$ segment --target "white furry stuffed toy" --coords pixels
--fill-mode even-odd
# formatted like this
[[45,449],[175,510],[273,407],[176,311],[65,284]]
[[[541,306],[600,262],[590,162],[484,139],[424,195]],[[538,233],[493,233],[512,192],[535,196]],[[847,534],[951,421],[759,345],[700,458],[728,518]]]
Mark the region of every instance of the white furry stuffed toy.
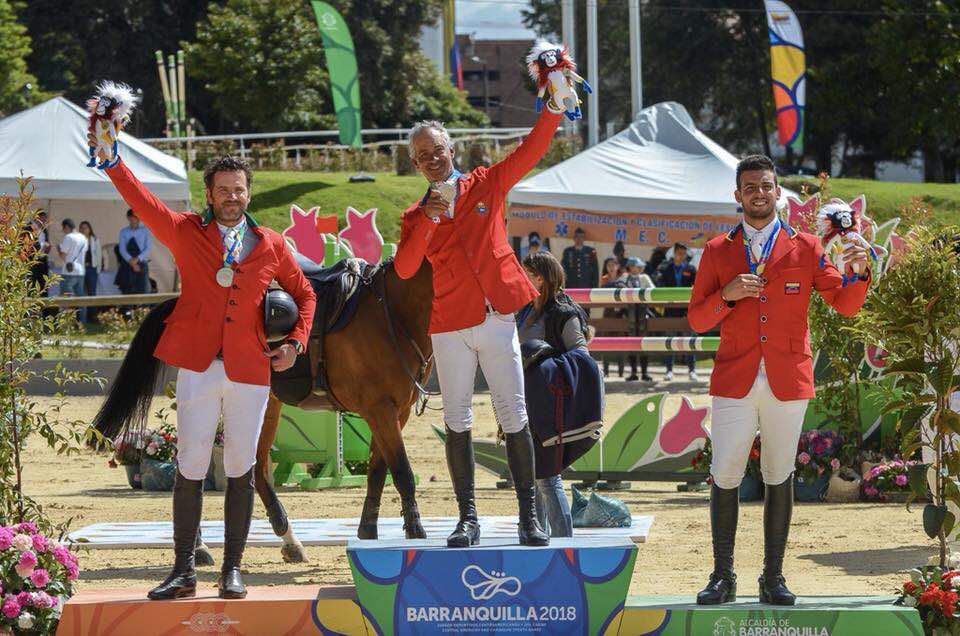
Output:
[[[87,166],[102,169],[115,166],[119,162],[118,137],[121,130],[128,122],[131,114],[139,99],[130,86],[103,80],[98,86],[98,94],[87,101],[87,109],[90,114],[88,132],[95,140],[95,145],[89,145],[89,161]],[[97,160],[97,152],[101,150],[107,159],[98,165]]]
[[592,93],[592,87],[575,72],[576,64],[564,47],[539,39],[531,50],[526,59],[529,74],[537,85],[536,111],[541,112],[545,95],[547,99],[546,103],[549,110],[555,113],[563,112],[569,120],[574,121],[581,118],[580,100],[575,89],[575,83],[581,83],[587,93]]
[[859,211],[840,199],[833,198],[819,208],[817,216],[818,232],[827,255],[842,274],[844,285],[863,275],[857,263],[847,264],[844,259],[843,252],[847,244],[854,243],[865,247],[870,253],[873,260],[877,260],[879,247],[872,245],[863,235],[863,219]]

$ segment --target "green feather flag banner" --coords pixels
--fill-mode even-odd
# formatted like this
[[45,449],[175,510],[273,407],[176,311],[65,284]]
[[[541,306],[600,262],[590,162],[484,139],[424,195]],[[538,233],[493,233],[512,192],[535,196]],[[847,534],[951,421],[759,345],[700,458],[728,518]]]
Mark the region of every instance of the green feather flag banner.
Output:
[[340,143],[358,148],[361,147],[361,119],[358,71],[353,41],[348,28],[341,15],[329,3],[313,0],[312,6],[322,38],[328,69],[334,106],[338,123]]

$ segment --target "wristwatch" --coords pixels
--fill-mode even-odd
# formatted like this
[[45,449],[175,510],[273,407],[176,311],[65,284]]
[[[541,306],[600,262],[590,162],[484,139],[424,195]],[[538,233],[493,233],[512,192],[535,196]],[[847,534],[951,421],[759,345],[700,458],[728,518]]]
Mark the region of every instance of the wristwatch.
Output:
[[293,339],[289,339],[285,342],[292,345],[299,356],[303,351],[303,345],[297,340]]

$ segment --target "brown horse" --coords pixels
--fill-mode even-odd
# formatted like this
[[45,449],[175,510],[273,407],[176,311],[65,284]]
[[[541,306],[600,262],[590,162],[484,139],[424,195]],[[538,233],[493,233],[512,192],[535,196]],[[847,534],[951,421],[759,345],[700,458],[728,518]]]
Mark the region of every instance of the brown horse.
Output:
[[[415,498],[415,479],[400,434],[420,393],[418,385],[426,380],[432,365],[432,344],[427,334],[433,296],[431,267],[425,259],[417,275],[405,280],[398,276],[389,260],[357,292],[360,296],[355,314],[344,328],[323,337],[323,355],[329,391],[344,408],[357,413],[368,422],[372,433],[367,476],[367,492],[357,533],[360,539],[377,539],[377,520],[387,469],[400,495],[406,537],[425,538]],[[93,424],[106,438],[116,439],[125,430],[144,426],[162,364],[151,355],[163,331],[163,322],[175,305],[176,299],[158,305],[149,313],[135,335],[112,387]],[[275,533],[284,539],[283,558],[291,563],[305,560],[301,543],[296,539],[269,476],[269,452],[276,436],[282,403],[271,393],[258,445],[255,484]],[[312,394],[295,406],[309,410],[330,408],[327,401]],[[213,561],[198,538],[198,558],[207,565]]]

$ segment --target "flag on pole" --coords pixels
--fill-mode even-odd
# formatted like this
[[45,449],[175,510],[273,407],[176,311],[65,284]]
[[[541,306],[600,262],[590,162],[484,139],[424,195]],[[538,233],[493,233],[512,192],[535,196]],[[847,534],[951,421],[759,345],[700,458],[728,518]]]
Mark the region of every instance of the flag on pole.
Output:
[[799,154],[803,153],[803,132],[805,125],[805,103],[806,77],[805,54],[802,29],[796,15],[786,3],[780,0],[765,0],[766,11],[771,52],[771,72],[778,131],[779,143]]
[[318,214],[316,217],[316,226],[317,232],[322,234],[325,233],[337,235],[339,231],[338,226],[338,219],[337,215],[321,216]]
[[446,0],[443,7],[443,23],[444,49],[447,55],[446,68],[452,84],[459,89],[463,91],[463,79],[462,64],[459,49],[457,42],[455,24],[456,21],[455,0]]

